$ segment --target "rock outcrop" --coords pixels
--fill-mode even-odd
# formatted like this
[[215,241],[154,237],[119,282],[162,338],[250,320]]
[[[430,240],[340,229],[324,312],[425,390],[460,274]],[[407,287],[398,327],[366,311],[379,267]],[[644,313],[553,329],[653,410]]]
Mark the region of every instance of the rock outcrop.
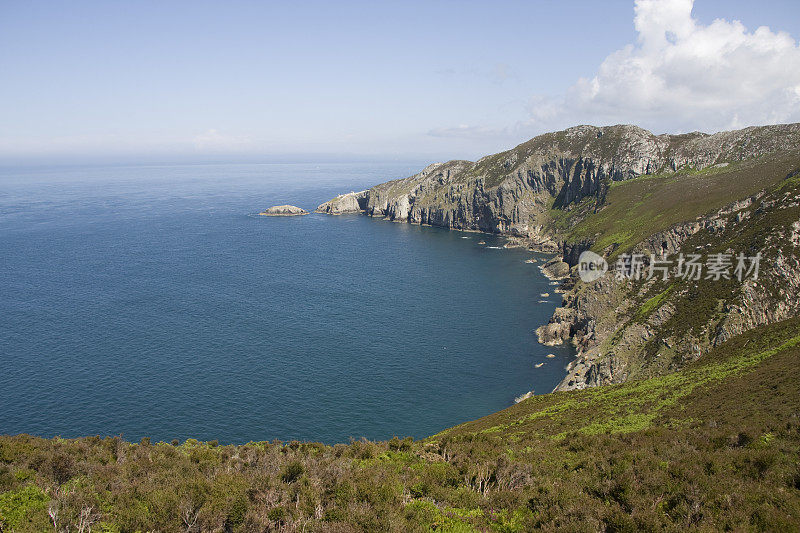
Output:
[[570,272],[570,265],[566,262],[557,257],[555,257],[540,267],[541,272],[550,280],[560,280],[569,276]]
[[259,215],[268,216],[294,216],[305,215],[309,214],[308,211],[298,207],[290,205],[280,205],[271,207],[259,213]]
[[334,215],[363,212],[366,208],[369,191],[352,192],[340,195],[318,206],[314,212]]

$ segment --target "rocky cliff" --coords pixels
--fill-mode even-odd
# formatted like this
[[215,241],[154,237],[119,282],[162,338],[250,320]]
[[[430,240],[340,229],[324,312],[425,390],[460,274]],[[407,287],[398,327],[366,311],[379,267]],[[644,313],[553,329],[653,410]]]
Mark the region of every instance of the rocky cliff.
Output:
[[625,125],[606,127],[578,126],[560,132],[544,134],[505,152],[485,157],[475,162],[458,160],[430,165],[417,174],[407,178],[386,182],[365,191],[341,195],[319,206],[317,211],[332,214],[360,212],[398,221],[507,234],[545,240],[551,236],[544,226],[549,220],[548,213],[552,208],[564,210],[588,196],[601,198],[612,183],[644,175],[684,168],[703,169],[711,166],[741,161],[772,153],[794,149],[800,144],[800,123],[752,128],[714,134],[656,135],[635,126]]
[[[548,324],[538,329],[540,341],[546,344],[572,342],[580,351],[559,389],[576,389],[674,371],[718,344],[755,327],[796,315],[800,309],[800,207],[800,124],[757,127],[714,134],[655,135],[635,126],[592,127],[580,126],[539,136],[510,150],[474,161],[453,161],[430,165],[414,176],[380,184],[368,190],[346,194],[320,205],[316,211],[333,214],[357,212],[390,220],[506,234],[534,249],[556,252],[557,277],[568,276],[562,286],[564,300]],[[612,263],[624,253],[665,256],[699,252],[763,254],[761,277],[741,282],[704,280],[626,280],[608,276],[589,284],[578,279],[574,268],[582,251],[594,249]]]
[[[789,179],[769,190],[688,223],[682,224],[639,243],[631,252],[644,255],[644,272],[641,280],[608,275],[599,280],[586,283],[573,279],[562,303],[548,324],[537,329],[540,341],[546,344],[573,343],[580,352],[556,390],[569,390],[648,377],[676,370],[730,339],[759,326],[775,323],[799,315],[800,309],[800,181]],[[704,260],[718,253],[730,258],[730,267],[719,280],[705,272],[697,279],[678,277],[673,267],[667,280],[659,275],[646,279],[651,254],[657,258],[696,254]],[[736,278],[737,256],[740,252],[749,258],[760,254],[758,271]]]

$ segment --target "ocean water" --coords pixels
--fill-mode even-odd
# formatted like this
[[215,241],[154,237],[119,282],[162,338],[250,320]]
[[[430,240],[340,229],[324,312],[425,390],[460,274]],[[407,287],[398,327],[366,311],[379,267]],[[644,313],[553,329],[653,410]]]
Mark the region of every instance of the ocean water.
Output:
[[133,441],[145,436],[158,440],[194,438],[231,443],[273,439],[347,442],[349,438],[421,437],[510,406],[515,397],[528,391],[549,392],[563,376],[572,350],[539,346],[533,329],[547,321],[559,300],[526,251],[500,248],[503,238],[388,222],[357,215],[274,218],[255,215],[272,204],[295,204],[310,210],[334,195],[414,173],[423,163],[112,166],[2,168],[0,177],[0,434],[28,433],[43,436],[120,435]]

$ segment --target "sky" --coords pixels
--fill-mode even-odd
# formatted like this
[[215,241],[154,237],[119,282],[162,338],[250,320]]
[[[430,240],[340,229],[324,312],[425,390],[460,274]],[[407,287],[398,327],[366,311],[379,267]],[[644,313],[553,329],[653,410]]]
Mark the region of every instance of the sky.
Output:
[[541,133],[580,124],[634,123],[657,133],[710,132],[762,124],[800,121],[800,2],[727,0],[485,1],[297,1],[70,1],[0,0],[0,161],[44,161],[64,159],[265,159],[317,157],[472,159],[511,147]]

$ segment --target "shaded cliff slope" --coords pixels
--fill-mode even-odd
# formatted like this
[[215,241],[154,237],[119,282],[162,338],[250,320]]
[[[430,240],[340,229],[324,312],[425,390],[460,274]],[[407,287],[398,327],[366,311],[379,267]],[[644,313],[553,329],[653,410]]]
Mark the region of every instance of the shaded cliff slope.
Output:
[[[580,352],[561,388],[579,388],[662,374],[678,369],[733,337],[757,326],[800,315],[800,176],[793,169],[798,160],[776,158],[755,167],[758,172],[731,172],[708,176],[702,173],[684,177],[689,183],[681,184],[682,178],[643,178],[629,183],[611,191],[607,207],[587,216],[572,230],[588,237],[573,247],[567,261],[575,261],[575,253],[587,247],[604,255],[612,264],[626,252],[643,254],[642,279],[628,279],[610,275],[586,284],[574,276],[565,283],[564,301],[548,324],[538,329],[540,341],[549,344],[572,341]],[[676,271],[678,257],[697,254],[706,269],[698,278],[677,276]],[[759,272],[737,278],[738,254],[753,258],[760,253]],[[710,276],[706,265],[717,253],[727,257],[731,263],[723,277]],[[648,279],[651,256],[659,261],[666,257],[670,271],[666,280],[660,272]],[[724,206],[699,216],[692,216],[695,212],[727,202]],[[672,203],[665,204],[665,192],[676,187]]]

